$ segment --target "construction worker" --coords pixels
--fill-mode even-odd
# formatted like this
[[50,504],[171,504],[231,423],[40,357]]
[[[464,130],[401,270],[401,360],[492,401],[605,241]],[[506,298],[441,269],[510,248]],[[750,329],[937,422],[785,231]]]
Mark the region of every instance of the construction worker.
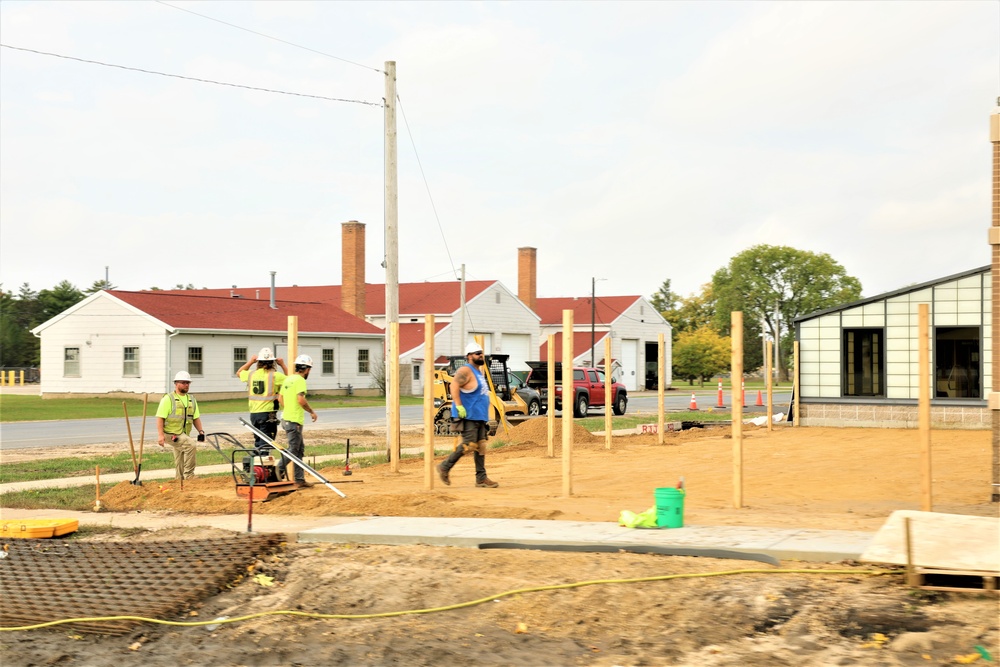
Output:
[[447,459],[437,466],[439,477],[444,484],[450,485],[450,471],[465,453],[472,452],[474,457],[477,488],[497,488],[499,484],[489,479],[485,469],[485,457],[488,434],[490,402],[488,386],[482,370],[485,364],[484,351],[478,343],[472,342],[465,349],[467,363],[458,369],[453,378],[450,389],[452,398],[452,418],[462,420],[460,431],[460,441]]
[[[251,357],[237,372],[239,379],[247,384],[250,416],[250,423],[273,441],[276,437],[278,425],[277,415],[279,390],[285,380],[288,371],[283,359],[275,357],[270,348],[264,347],[258,354]],[[254,445],[259,453],[266,454],[270,447],[259,435],[254,434]],[[253,372],[249,370],[256,362],[257,369]],[[281,372],[275,371],[275,364],[281,368]]]
[[[175,464],[175,478],[180,481],[195,477],[196,450],[198,442],[204,442],[205,436],[196,399],[189,393],[191,381],[190,373],[182,370],[175,375],[173,392],[163,396],[156,411],[158,438],[158,444],[163,448],[168,437],[172,447]],[[189,437],[192,425],[198,430],[197,442]]]
[[[295,358],[294,365],[294,373],[285,380],[279,393],[279,402],[282,409],[281,424],[288,438],[288,452],[300,459],[304,459],[304,445],[303,433],[305,413],[309,413],[313,422],[318,419],[318,415],[311,407],[306,399],[307,387],[306,380],[312,368],[312,357],[303,354]],[[294,478],[297,487],[306,487],[314,485],[305,481],[303,468],[294,465]],[[278,478],[287,479],[288,458],[283,457],[277,467]]]

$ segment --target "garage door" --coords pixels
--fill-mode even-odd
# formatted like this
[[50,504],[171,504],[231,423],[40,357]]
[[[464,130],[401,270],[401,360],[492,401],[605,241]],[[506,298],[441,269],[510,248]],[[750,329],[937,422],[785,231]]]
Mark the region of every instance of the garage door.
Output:
[[530,345],[531,337],[527,334],[511,334],[503,333],[501,339],[501,353],[509,355],[508,368],[513,371],[528,371],[528,366],[524,363],[529,360],[535,360],[530,353]]
[[638,356],[638,340],[634,339],[622,339],[622,376],[621,381],[630,392],[638,389],[636,372]]

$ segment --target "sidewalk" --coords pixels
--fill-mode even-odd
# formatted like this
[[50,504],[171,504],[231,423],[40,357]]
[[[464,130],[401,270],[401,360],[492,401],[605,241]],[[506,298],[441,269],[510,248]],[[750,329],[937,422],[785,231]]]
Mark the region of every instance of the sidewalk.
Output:
[[[689,526],[673,529],[630,529],[608,522],[497,519],[396,517],[314,517],[255,514],[249,520],[254,533],[286,533],[296,536],[299,542],[401,545],[415,544],[474,548],[482,544],[509,543],[539,546],[586,546],[624,549],[650,547],[673,551],[678,555],[698,555],[708,557],[729,557],[740,554],[765,556],[774,559],[813,562],[833,562],[859,559],[876,534],[860,531],[786,529],[739,526]],[[238,532],[247,532],[249,518],[245,515],[179,515],[144,512],[126,513],[6,509],[0,510],[0,519],[62,518],[77,519],[81,525],[97,525],[154,530],[183,527],[211,527]]]

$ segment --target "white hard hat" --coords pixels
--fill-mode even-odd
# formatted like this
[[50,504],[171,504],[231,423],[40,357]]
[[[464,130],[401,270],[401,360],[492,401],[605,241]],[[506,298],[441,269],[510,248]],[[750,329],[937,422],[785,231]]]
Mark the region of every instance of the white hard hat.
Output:
[[466,355],[477,353],[483,351],[483,347],[476,342],[472,342],[467,345],[465,352]]
[[271,349],[267,347],[262,348],[258,354],[258,361],[274,361],[275,358]]
[[294,361],[295,366],[301,366],[312,367],[313,363],[312,358],[308,355],[303,354],[296,357],[295,362]]
[[187,371],[179,371],[174,378],[174,382],[182,381],[187,382],[193,381],[190,375]]

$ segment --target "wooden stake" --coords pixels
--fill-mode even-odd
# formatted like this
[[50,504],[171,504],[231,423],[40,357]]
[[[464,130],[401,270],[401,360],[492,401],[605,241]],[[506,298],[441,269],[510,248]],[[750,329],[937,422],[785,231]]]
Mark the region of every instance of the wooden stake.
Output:
[[612,344],[610,332],[605,338],[604,352],[605,360],[605,448],[610,450],[612,446],[612,432],[613,428],[612,417],[612,391],[611,364]]
[[931,434],[930,425],[930,361],[929,338],[929,307],[927,303],[918,304],[918,335],[919,377],[918,420],[920,444],[921,478],[921,511],[933,511],[932,506]]
[[562,381],[562,441],[563,481],[563,495],[567,497],[572,496],[572,450],[574,417],[573,374],[573,365],[574,361],[573,350],[574,319],[572,309],[563,310]]
[[658,376],[657,387],[658,425],[657,432],[658,430],[657,442],[661,445],[665,444],[665,368],[665,341],[663,333],[659,333],[657,342],[658,350],[657,372]]
[[547,401],[548,451],[547,453],[549,458],[554,458],[555,416],[555,335],[549,334],[547,341],[547,370],[548,374],[547,383]]
[[771,359],[773,343],[772,341],[766,341],[766,348],[765,366],[766,370],[766,393],[767,397],[766,402],[767,430],[772,432],[773,428],[772,418],[773,410],[773,387]]
[[793,385],[791,402],[793,417],[793,426],[799,426],[800,422],[800,399],[799,394],[800,390],[799,377],[800,370],[799,363],[800,362],[799,341],[793,342],[794,360]]
[[731,343],[732,347],[731,364],[732,408],[732,424],[731,428],[733,445],[733,504],[736,509],[742,509],[743,491],[742,469],[743,465],[742,434],[743,401],[742,390],[743,364],[743,312],[734,310],[731,314]]
[[434,350],[435,316],[428,313],[425,317],[424,370],[424,409],[423,413],[424,423],[424,462],[425,488],[429,490],[434,489],[434,444],[435,440],[434,423],[434,399],[433,395],[434,375],[434,363],[435,355]]

